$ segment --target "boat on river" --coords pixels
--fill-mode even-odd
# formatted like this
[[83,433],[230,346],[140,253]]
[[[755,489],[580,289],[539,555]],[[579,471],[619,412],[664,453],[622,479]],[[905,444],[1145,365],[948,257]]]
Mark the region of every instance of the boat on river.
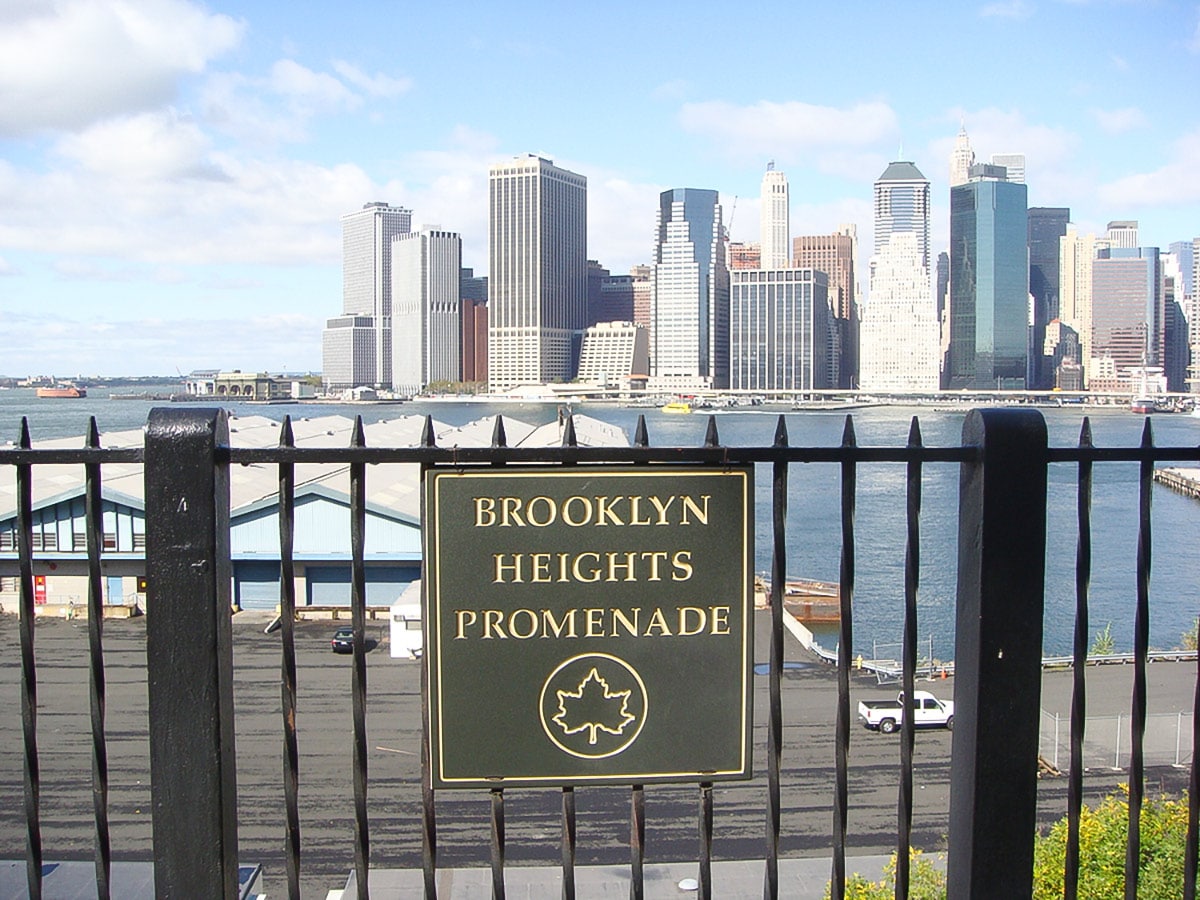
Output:
[[682,401],[672,401],[660,407],[662,412],[672,414],[689,414],[693,411],[690,403]]
[[84,398],[88,395],[85,387],[77,385],[64,383],[53,386],[42,387],[36,388],[36,396],[39,398]]

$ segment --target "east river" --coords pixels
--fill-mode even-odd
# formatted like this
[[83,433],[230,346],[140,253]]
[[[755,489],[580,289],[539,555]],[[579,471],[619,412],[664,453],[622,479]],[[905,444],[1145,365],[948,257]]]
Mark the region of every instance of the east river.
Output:
[[[857,571],[854,601],[854,650],[870,656],[898,656],[903,607],[905,468],[902,464],[859,464],[855,522]],[[1108,463],[1095,466],[1090,622],[1093,635],[1110,623],[1117,651],[1131,650],[1136,585],[1137,463]],[[1200,612],[1200,503],[1157,485],[1153,488],[1153,533],[1151,583],[1151,646],[1163,649],[1175,648]],[[920,653],[944,660],[952,657],[957,525],[958,470],[954,464],[929,464],[924,471],[919,612]],[[837,581],[840,555],[839,468],[834,464],[793,465],[789,476],[788,567],[789,577]],[[0,390],[0,446],[18,438],[21,416],[28,417],[33,441],[84,434],[88,417],[94,415],[102,432],[141,427],[158,401],[109,398],[106,388],[94,388],[81,400],[36,399],[32,389]],[[1047,654],[1069,653],[1074,625],[1076,529],[1075,468],[1056,464],[1050,470],[1048,517],[1047,584],[1044,649]],[[496,414],[539,425],[557,416],[557,406],[547,403],[412,402],[400,404],[224,404],[234,414],[275,418],[331,415],[362,416],[365,423],[407,415],[428,415],[451,426]],[[834,447],[840,443],[847,412],[755,408],[716,413],[720,443],[730,446],[769,445],[782,412],[792,446]],[[958,445],[964,411],[892,406],[850,410],[858,443],[864,446],[903,446],[915,414],[926,446]],[[1098,409],[1044,408],[1052,447],[1076,445],[1084,415],[1089,416],[1096,446],[1136,446],[1145,420],[1120,408]],[[622,427],[631,437],[639,415],[645,414],[652,445],[696,446],[703,442],[708,415],[668,415],[657,410],[587,403],[573,410]],[[1200,419],[1185,415],[1153,416],[1154,442],[1160,446],[1186,447],[1200,444]],[[770,567],[770,469],[763,466],[757,474],[756,569],[765,573]],[[818,635],[831,648],[836,638],[832,632]],[[162,385],[149,390],[170,391],[174,386]]]

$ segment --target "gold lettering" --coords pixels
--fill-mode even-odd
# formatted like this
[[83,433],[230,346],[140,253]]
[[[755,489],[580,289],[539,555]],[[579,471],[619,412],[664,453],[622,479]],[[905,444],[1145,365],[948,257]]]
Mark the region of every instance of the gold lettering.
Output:
[[674,570],[671,577],[673,581],[688,581],[692,576],[693,572],[693,568],[690,562],[691,558],[691,551],[682,550],[676,552],[672,558],[672,563]]
[[[545,527],[553,523],[557,517],[557,505],[553,499],[545,496],[538,496],[529,500],[525,510],[526,516],[530,525],[537,527]],[[534,505],[540,501],[546,506],[546,516],[542,521],[538,521],[535,517],[535,510]]]
[[508,527],[512,524],[510,521],[510,515],[517,526],[524,526],[524,522],[519,513],[521,503],[520,498],[514,497],[501,497],[501,527]]
[[654,524],[659,525],[665,525],[669,524],[666,515],[668,511],[675,501],[675,496],[671,496],[664,505],[658,496],[652,494],[649,499],[658,512],[658,521]]
[[474,497],[475,513],[475,527],[489,527],[495,524],[496,520],[495,507],[495,502],[494,498],[488,497]]
[[505,565],[504,558],[508,555],[503,553],[494,554],[495,572],[493,583],[505,583],[505,571],[511,571],[513,575],[512,582],[519,583],[524,581],[521,562],[524,554],[513,554],[513,562]]
[[611,499],[606,496],[596,496],[596,525],[601,526],[607,524],[606,519],[616,526],[621,526],[625,524],[618,516],[616,512],[612,507],[626,498],[619,496]]
[[[677,635],[682,636],[694,636],[704,631],[707,624],[707,614],[704,608],[688,606],[678,608],[678,628]],[[692,613],[696,616],[696,621],[694,625],[688,623]]]
[[643,560],[649,558],[651,564],[650,569],[649,581],[660,581],[661,577],[659,570],[659,563],[666,560],[668,555],[665,551],[654,551],[652,552],[643,552],[641,556]]
[[564,583],[569,582],[568,565],[570,557],[569,553],[558,553],[559,565],[558,583]]
[[474,625],[477,620],[477,614],[472,610],[460,610],[455,610],[455,615],[457,622],[455,640],[466,639],[465,630],[467,626]]
[[[586,552],[575,557],[572,568],[572,573],[576,581],[587,583],[592,583],[600,580],[601,575],[599,567],[600,558],[598,553],[592,552]],[[595,560],[596,566],[590,570],[590,577],[584,577],[580,570],[580,563],[586,557],[590,557]]]
[[628,634],[635,637],[638,636],[640,612],[640,608],[636,607],[631,610],[633,617],[631,621],[626,615],[624,611],[618,608],[611,608],[612,620],[612,630],[609,636],[614,637],[619,637],[617,628],[618,624],[624,627]]
[[[538,620],[536,615],[533,610],[521,608],[513,611],[509,616],[508,625],[509,632],[513,638],[520,639],[528,639],[533,637],[537,633],[538,627]],[[528,617],[529,625],[527,632],[523,633],[518,631],[517,622],[517,617],[522,614]]]
[[[605,581],[612,582],[620,580],[632,582],[637,580],[634,564],[637,555],[634,551],[623,554],[609,551],[606,555],[608,562],[608,575]],[[619,579],[617,575],[617,569],[624,569],[625,575],[623,579]],[[622,554],[626,559],[623,565],[617,561]]]
[[630,525],[648,525],[652,524],[650,517],[643,518],[639,518],[640,512],[640,503],[643,498],[639,495],[633,495],[629,497],[630,503]]
[[[579,527],[585,525],[592,520],[593,513],[592,504],[590,499],[586,497],[576,495],[568,498],[563,502],[562,509],[562,513],[563,521],[568,525],[574,527]],[[579,519],[574,519],[571,514],[571,508],[574,503],[582,504],[583,510],[583,517]]]
[[552,581],[550,573],[550,553],[531,553],[530,558],[532,571],[531,578],[531,583],[548,583]]
[[604,636],[604,630],[603,619],[604,609],[600,608],[586,608],[585,613],[586,637],[600,637]]
[[552,632],[555,638],[562,638],[565,629],[567,638],[576,638],[576,609],[572,608],[564,612],[561,621],[556,621],[552,609],[542,609],[542,637],[549,637],[548,632]]
[[681,525],[690,525],[691,523],[688,518],[688,514],[689,508],[696,517],[697,521],[701,524],[708,525],[708,508],[710,495],[700,495],[703,502],[703,510],[690,496],[684,495],[681,497],[682,503]]
[[660,632],[662,636],[673,636],[661,608],[656,608],[653,613],[644,633],[644,636],[652,636],[656,629]]
[[711,628],[711,634],[716,635],[727,635],[731,634],[729,623],[729,618],[731,607],[727,606],[710,606],[712,627]]
[[491,633],[493,628],[495,629],[499,638],[503,639],[508,638],[502,627],[503,612],[500,610],[483,610],[483,630],[482,639],[492,639]]

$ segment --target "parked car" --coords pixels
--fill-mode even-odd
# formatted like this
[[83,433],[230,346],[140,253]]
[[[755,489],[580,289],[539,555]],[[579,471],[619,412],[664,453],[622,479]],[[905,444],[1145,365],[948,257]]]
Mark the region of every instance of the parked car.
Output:
[[335,632],[330,642],[332,651],[336,653],[349,653],[353,652],[353,627],[339,627]]
[[[903,692],[894,700],[861,700],[858,707],[858,716],[866,728],[886,733],[892,733],[898,729],[903,720]],[[913,697],[914,723],[915,727],[940,727],[953,728],[954,705],[953,701],[941,701],[928,691],[915,691]]]

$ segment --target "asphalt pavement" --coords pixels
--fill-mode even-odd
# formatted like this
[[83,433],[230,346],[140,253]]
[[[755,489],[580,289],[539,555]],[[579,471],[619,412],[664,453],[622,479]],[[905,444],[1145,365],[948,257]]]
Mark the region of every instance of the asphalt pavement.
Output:
[[[300,754],[301,870],[306,896],[324,897],[327,889],[343,887],[354,862],[350,657],[329,652],[333,621],[296,624],[299,691],[297,724]],[[94,850],[86,621],[44,619],[36,627],[41,827],[46,860],[90,860]],[[242,613],[233,620],[240,860],[263,864],[267,893],[280,896],[285,891],[280,632],[265,635],[263,615]],[[368,636],[377,642],[368,655],[368,796],[371,867],[380,872],[421,868],[419,663],[389,656],[385,618],[368,623]],[[784,678],[781,854],[826,874],[832,844],[837,676],[788,637]],[[105,622],[106,732],[110,771],[109,816],[114,859],[150,860],[151,848],[144,618]],[[895,848],[900,740],[854,727],[850,746],[848,852],[873,868]],[[18,626],[15,616],[0,615],[0,703],[0,794],[9,799],[0,806],[0,860],[23,860],[25,852]],[[755,778],[749,781],[716,785],[714,855],[717,860],[762,860],[766,841],[766,677],[756,677]],[[647,867],[675,886],[697,857],[699,792],[693,785],[650,785],[645,790]],[[554,872],[560,864],[561,793],[543,788],[505,791],[506,865]],[[577,865],[628,872],[630,793],[624,787],[577,788]],[[913,843],[932,853],[944,848],[949,804],[950,732],[934,730],[918,733],[914,769]],[[475,869],[489,865],[491,803],[487,792],[440,792],[436,801],[439,869]],[[1150,712],[1191,711],[1196,682],[1195,663],[1155,663],[1148,669]],[[1088,669],[1088,714],[1128,713],[1132,688],[1132,666]],[[1039,820],[1046,825],[1066,814],[1066,778],[1047,778],[1039,783]],[[1071,672],[1046,672],[1040,707],[1069,717]],[[1087,799],[1099,799],[1127,779],[1127,772],[1096,768],[1085,775]],[[1186,785],[1187,771],[1166,766],[1147,770],[1151,790],[1178,791]],[[855,674],[851,701],[894,695],[896,688]],[[756,658],[766,659],[768,615],[758,613]],[[923,685],[942,697],[952,696],[953,678]],[[761,861],[748,877],[761,894]]]

